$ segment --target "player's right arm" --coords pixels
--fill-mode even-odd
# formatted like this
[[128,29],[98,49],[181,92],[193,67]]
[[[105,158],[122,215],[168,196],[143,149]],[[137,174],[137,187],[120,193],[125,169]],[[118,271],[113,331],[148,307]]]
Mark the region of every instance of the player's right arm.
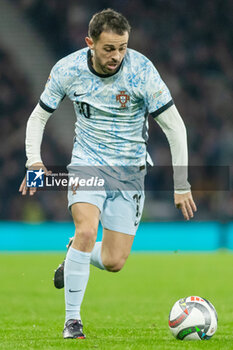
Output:
[[[60,70],[61,66],[59,61],[53,68],[49,77],[48,81],[42,94],[39,102],[31,114],[28,120],[26,130],[26,135],[25,144],[27,160],[26,164],[26,168],[36,170],[42,168],[47,174],[48,172],[43,163],[41,156],[41,145],[45,126],[48,120],[54,111],[55,111],[65,95],[64,90],[62,86]],[[28,189],[26,186],[26,176],[25,176],[20,186],[19,191],[22,195],[26,195]],[[36,188],[29,188],[29,194],[32,195],[36,192]]]
[[[27,160],[26,165],[28,169],[38,170],[42,168],[47,174],[47,170],[44,165],[41,158],[41,145],[45,126],[48,120],[52,113],[45,111],[38,103],[37,105],[31,114],[28,120],[26,130],[26,135],[25,144]],[[26,185],[26,176],[25,176],[20,186],[19,191],[22,195],[26,195],[28,189]],[[36,192],[36,188],[29,188],[29,194],[32,195]]]

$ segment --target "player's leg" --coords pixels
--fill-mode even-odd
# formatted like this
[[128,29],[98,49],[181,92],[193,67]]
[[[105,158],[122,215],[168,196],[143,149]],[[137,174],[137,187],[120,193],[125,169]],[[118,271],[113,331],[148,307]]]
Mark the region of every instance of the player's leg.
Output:
[[[120,270],[124,265],[130,253],[134,238],[134,235],[130,235],[121,233],[116,231],[112,231],[107,229],[103,229],[103,237],[102,241],[96,242],[93,249],[91,253],[91,258],[90,263],[100,269],[105,269],[109,271],[116,272]],[[59,271],[61,275],[60,278],[60,283],[64,285],[63,273],[59,269],[62,264],[64,267],[64,261],[59,267],[56,271]],[[74,238],[71,238],[69,243],[67,246],[68,250],[71,245]]]
[[[105,268],[102,262],[101,255],[101,250],[102,242],[98,241],[100,242],[96,242],[93,249],[91,253],[91,257],[90,264],[91,264],[100,269],[104,270]],[[63,261],[54,272],[54,280],[53,278],[55,288],[60,289],[62,289],[64,286],[64,274],[65,258]],[[67,246],[67,250],[69,250],[70,246],[71,246],[74,239],[74,237],[72,237],[69,242]]]
[[103,236],[101,254],[102,262],[105,267],[105,269],[112,272],[116,272],[120,271],[123,267],[130,253],[134,238],[134,235],[125,234],[115,231],[104,229],[103,232]]
[[[105,200],[106,195],[105,191],[84,191],[72,190],[72,189],[68,191],[68,204],[70,209],[74,204],[79,203],[88,203],[92,204],[98,208],[99,208],[99,213],[103,208],[103,204]],[[55,271],[54,276],[54,286],[59,289],[63,288],[64,286],[64,274],[65,258],[64,260],[58,267]],[[86,220],[87,222],[91,222],[92,216],[89,211],[87,219]],[[67,246],[68,250],[73,241],[74,238],[72,238]],[[72,169],[72,167],[70,170],[72,174],[76,172],[76,168]],[[80,173],[76,175],[81,177]],[[81,170],[83,169],[78,169]],[[94,251],[95,253],[95,248]],[[92,259],[91,262],[92,264]]]
[[[103,240],[95,243],[94,247],[91,253],[90,265],[91,264],[100,269],[115,272],[120,270],[123,266],[130,252],[134,237],[133,235],[128,235],[118,232],[105,229],[103,231]],[[54,284],[56,288],[60,289],[64,287],[64,267],[65,259],[58,267],[54,275]],[[72,237],[67,247],[69,249],[72,243],[73,239]]]
[[103,228],[103,236],[102,241],[96,242],[92,251],[91,256],[91,264],[99,268],[100,269],[109,271],[113,272],[117,272],[121,270],[125,263],[130,253],[134,238],[134,235],[125,234],[117,231],[110,230]]
[[101,246],[101,255],[102,263],[106,270],[116,272],[122,269],[130,253],[136,232],[140,221],[144,203],[144,192],[139,190],[140,191],[122,191],[114,192],[111,198],[105,202],[103,211],[101,217],[101,221],[104,228],[103,231],[103,238]]
[[64,271],[65,293],[66,315],[66,321],[63,333],[64,338],[81,338],[85,337],[82,330],[80,311],[81,305],[84,295],[89,277],[91,252],[96,240],[100,211],[98,207],[92,204],[86,203],[74,203],[71,208],[73,219],[75,226],[75,235],[72,244],[67,253]]
[[103,238],[102,242],[96,242],[91,255],[91,263],[99,268],[114,272],[121,270],[130,253],[136,231],[140,221],[144,203],[144,191],[123,191],[125,192],[117,191],[113,191],[108,196],[104,204],[101,216],[101,221],[104,228],[103,231]]
[[[144,192],[142,191],[134,192],[130,191],[128,192],[120,193],[110,200],[106,200],[102,213],[102,223],[105,228],[103,233],[104,249],[103,253],[102,242],[96,242],[91,254],[91,264],[101,269],[106,269],[110,271],[119,270],[124,264],[129,254],[138,225],[140,221],[144,203]],[[58,288],[63,288],[64,284],[63,279],[63,264],[61,264],[55,272],[54,284]],[[109,266],[110,260],[111,258],[111,263]],[[113,248],[111,250],[111,244]]]

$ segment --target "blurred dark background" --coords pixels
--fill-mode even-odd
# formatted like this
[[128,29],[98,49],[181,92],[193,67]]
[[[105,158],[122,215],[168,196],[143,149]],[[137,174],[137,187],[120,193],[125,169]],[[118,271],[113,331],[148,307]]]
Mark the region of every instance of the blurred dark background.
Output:
[[[1,2],[0,7],[5,6],[2,14],[6,22],[17,18],[28,31],[28,36],[24,34],[17,24],[11,28],[11,33],[6,25],[0,35],[0,134],[1,138],[0,159],[1,180],[0,185],[1,199],[0,204],[0,219],[6,220],[42,221],[47,220],[71,220],[66,205],[66,192],[39,193],[32,198],[22,198],[18,192],[18,188],[24,175],[26,162],[24,144],[26,122],[39,97],[38,91],[43,91],[43,85],[37,83],[37,90],[33,79],[42,72],[46,71],[47,76],[52,66],[62,57],[85,46],[84,38],[87,34],[88,23],[95,12],[110,7],[123,13],[128,19],[132,27],[132,31],[129,46],[141,52],[151,59],[170,89],[177,107],[185,122],[188,134],[189,164],[193,166],[201,166],[210,165],[218,167],[232,165],[233,152],[232,121],[232,102],[233,68],[232,62],[233,36],[232,16],[233,10],[233,2],[229,0],[181,0],[177,1],[173,0],[96,1],[52,0],[10,0]],[[192,193],[199,208],[195,220],[209,220],[230,221],[233,215],[233,191],[201,190]],[[144,213],[144,220],[182,220],[181,214],[174,208],[172,191],[154,191],[148,193]],[[65,147],[62,139],[67,136],[56,137],[47,126],[43,142],[42,155],[45,164],[69,164],[72,146],[72,136],[69,144]],[[166,138],[151,117],[150,127],[149,151],[156,165],[169,165],[171,161],[169,148]],[[43,43],[43,54],[50,54],[50,66],[39,64],[34,74],[28,74],[28,64],[21,57],[33,56],[33,47],[37,47]],[[32,48],[30,53],[20,43],[21,39]],[[44,84],[47,78],[41,73]],[[34,40],[29,36],[34,32]],[[161,176],[161,187],[164,180]]]

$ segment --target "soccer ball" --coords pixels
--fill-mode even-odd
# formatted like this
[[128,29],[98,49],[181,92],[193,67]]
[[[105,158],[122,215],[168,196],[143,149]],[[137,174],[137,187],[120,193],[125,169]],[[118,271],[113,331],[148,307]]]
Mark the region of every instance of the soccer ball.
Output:
[[185,340],[208,340],[213,336],[217,329],[217,324],[218,320],[217,313],[213,305],[207,300],[203,298],[196,296],[191,296],[189,297],[183,298],[177,301],[172,308],[169,315],[169,327],[172,333],[176,339]]

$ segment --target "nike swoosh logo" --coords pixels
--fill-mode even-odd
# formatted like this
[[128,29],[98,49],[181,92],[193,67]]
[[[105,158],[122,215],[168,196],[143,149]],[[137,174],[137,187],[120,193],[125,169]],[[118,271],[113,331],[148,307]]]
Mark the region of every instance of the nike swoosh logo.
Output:
[[77,290],[73,290],[69,289],[69,292],[72,292],[70,293],[75,292],[81,292],[81,289]]
[[75,91],[74,96],[76,97],[81,96],[87,94],[85,93],[77,94]]

